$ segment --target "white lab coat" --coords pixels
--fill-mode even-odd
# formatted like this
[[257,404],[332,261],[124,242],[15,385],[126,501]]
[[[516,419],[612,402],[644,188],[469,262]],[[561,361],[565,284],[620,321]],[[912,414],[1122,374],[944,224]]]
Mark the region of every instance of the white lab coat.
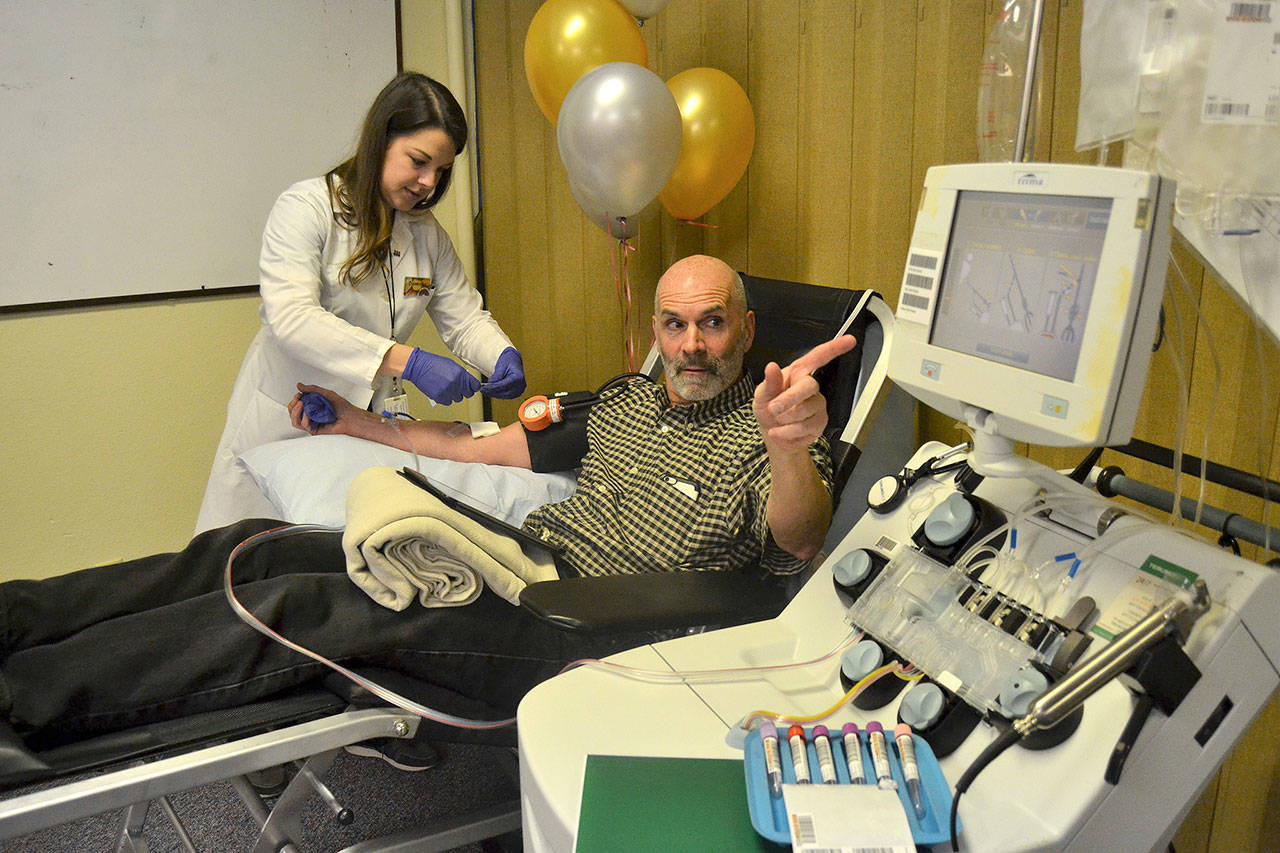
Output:
[[[354,250],[355,234],[335,221],[324,177],[301,181],[282,193],[273,207],[264,230],[260,260],[261,328],[248,349],[228,403],[227,421],[216,453],[196,528],[197,533],[249,517],[274,517],[278,514],[237,459],[239,453],[271,441],[305,436],[290,425],[287,408],[299,381],[330,388],[360,407],[380,407],[391,381],[375,375],[393,340],[404,343],[425,311],[430,314],[446,346],[461,360],[490,375],[501,352],[513,344],[483,307],[479,293],[471,286],[448,237],[431,213],[396,213],[391,238],[392,262],[389,277],[376,271],[353,287],[340,282],[340,267]],[[430,279],[431,292],[421,295],[405,295],[406,279]]]

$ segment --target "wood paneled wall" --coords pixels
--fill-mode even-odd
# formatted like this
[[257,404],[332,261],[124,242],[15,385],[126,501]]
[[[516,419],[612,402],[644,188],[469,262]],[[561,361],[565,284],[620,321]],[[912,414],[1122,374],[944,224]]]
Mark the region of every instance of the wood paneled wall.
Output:
[[[894,305],[924,171],[933,164],[976,160],[977,71],[986,37],[1002,5],[994,0],[674,0],[643,27],[651,69],[665,80],[689,67],[712,66],[731,74],[747,91],[756,116],[756,145],[748,173],[728,197],[702,218],[708,229],[676,223],[656,202],[639,216],[639,232],[625,265],[630,282],[630,309],[619,296],[620,269],[608,237],[585,219],[570,194],[552,128],[532,100],[523,69],[524,37],[539,0],[475,0],[478,118],[483,228],[483,279],[489,305],[525,355],[532,392],[593,387],[625,368],[624,331],[629,328],[641,353],[648,349],[653,288],[662,269],[681,256],[705,251],[753,274],[855,288],[875,287]],[[1178,440],[1179,395],[1188,394],[1185,448],[1198,456],[1207,433],[1210,459],[1277,478],[1275,344],[1254,337],[1246,313],[1181,244],[1177,246],[1166,301],[1166,340],[1154,359],[1138,436],[1170,447]],[[1280,850],[1276,826],[1280,706],[1273,702],[1213,783],[1177,837],[1177,850]],[[1083,0],[1049,0],[1046,5],[1034,157],[1062,162],[1098,162],[1098,153],[1073,151],[1079,88],[1079,37]],[[1102,461],[1172,490],[1171,474],[1108,451]],[[1262,502],[1209,487],[1208,502],[1259,518]],[[921,438],[960,439],[947,419],[925,410],[918,426]],[[1080,453],[1034,453],[1058,466],[1075,464]],[[502,422],[514,416],[514,404],[498,403],[494,416]],[[1197,484],[1184,477],[1183,494],[1196,494]],[[1119,146],[1105,160],[1120,163]]]

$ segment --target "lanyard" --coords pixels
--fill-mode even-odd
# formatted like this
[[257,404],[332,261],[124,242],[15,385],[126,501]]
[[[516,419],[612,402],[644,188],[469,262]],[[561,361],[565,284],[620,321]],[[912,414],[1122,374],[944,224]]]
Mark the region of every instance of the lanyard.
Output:
[[384,279],[384,283],[388,297],[389,307],[390,335],[391,339],[395,340],[395,296],[392,282],[394,275],[394,254],[388,244],[386,265],[380,265]]
[[[391,340],[395,342],[395,295],[392,283],[394,276],[394,258],[396,253],[392,251],[391,244],[388,242],[386,265],[380,265],[383,274],[389,307],[390,335]],[[402,394],[401,377],[393,377],[391,385],[391,396],[398,396]]]

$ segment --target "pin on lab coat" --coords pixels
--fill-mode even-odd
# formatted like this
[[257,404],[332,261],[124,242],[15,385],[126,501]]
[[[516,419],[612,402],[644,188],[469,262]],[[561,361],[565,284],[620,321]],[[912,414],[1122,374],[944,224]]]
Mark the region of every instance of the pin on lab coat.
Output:
[[[406,341],[425,311],[429,313],[448,349],[461,360],[489,375],[499,355],[511,342],[483,306],[481,296],[469,282],[448,237],[431,213],[395,214],[391,244],[391,270],[386,276],[376,271],[353,287],[340,282],[340,266],[354,252],[355,234],[335,221],[324,177],[296,183],[279,197],[267,221],[260,260],[261,327],[248,350],[228,402],[227,421],[216,453],[195,533],[249,518],[279,516],[236,457],[243,451],[275,440],[305,436],[290,425],[287,408],[299,381],[330,388],[360,407],[380,408],[391,380],[374,376],[392,342],[392,307],[394,303],[394,340]],[[418,294],[405,292],[424,285],[429,280],[429,290]]]

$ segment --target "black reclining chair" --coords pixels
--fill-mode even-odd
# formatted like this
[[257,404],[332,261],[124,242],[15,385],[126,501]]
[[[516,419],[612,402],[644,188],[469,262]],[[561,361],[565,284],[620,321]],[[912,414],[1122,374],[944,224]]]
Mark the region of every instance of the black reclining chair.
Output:
[[[854,309],[862,308],[847,329],[858,338],[858,347],[820,369],[815,375],[828,401],[828,425],[825,434],[832,450],[834,488],[836,501],[860,456],[884,396],[886,343],[881,336],[893,325],[889,309],[877,294],[759,278],[742,274],[750,308],[757,314],[756,339],[746,358],[745,369],[757,383],[763,379],[765,365],[773,361],[785,366],[817,344],[834,337]],[[543,618],[575,631],[681,628],[708,625],[723,626],[771,618],[783,609],[795,585],[750,568],[737,574],[721,572],[631,575],[568,579],[532,584],[522,593],[521,604]],[[655,348],[642,369],[656,377],[662,368]],[[863,397],[865,388],[875,389]]]
[[[133,765],[100,776],[0,801],[0,840],[114,809],[128,807],[117,850],[145,850],[139,834],[150,802],[160,800],[171,820],[176,819],[164,796],[217,781],[231,780],[262,828],[254,851],[299,850],[301,804],[316,791],[330,803],[335,802],[321,780],[343,746],[379,737],[414,737],[422,724],[433,739],[475,741],[476,735],[429,722],[375,700],[336,674],[315,686],[275,700],[68,743],[52,740],[24,742],[0,724],[0,787],[100,768]],[[817,372],[829,405],[828,437],[832,445],[838,499],[864,447],[887,388],[886,363],[892,332],[892,312],[876,294],[743,276],[750,306],[757,314],[756,339],[746,367],[758,381],[769,360],[784,364],[836,333],[856,308],[849,330],[859,338],[859,347]],[[620,631],[718,626],[772,618],[786,605],[787,589],[758,570],[734,573],[702,572],[569,579],[532,584],[522,594],[520,603],[542,618],[570,631]],[[419,832],[359,843],[347,850],[443,850],[519,829],[518,798]],[[246,774],[296,762],[301,769],[268,812],[245,780]],[[396,673],[363,671],[390,688],[417,699],[422,693]],[[480,736],[486,742],[514,747],[514,731],[509,728]],[[660,371],[652,356],[645,369]],[[335,816],[347,818],[335,803]]]

